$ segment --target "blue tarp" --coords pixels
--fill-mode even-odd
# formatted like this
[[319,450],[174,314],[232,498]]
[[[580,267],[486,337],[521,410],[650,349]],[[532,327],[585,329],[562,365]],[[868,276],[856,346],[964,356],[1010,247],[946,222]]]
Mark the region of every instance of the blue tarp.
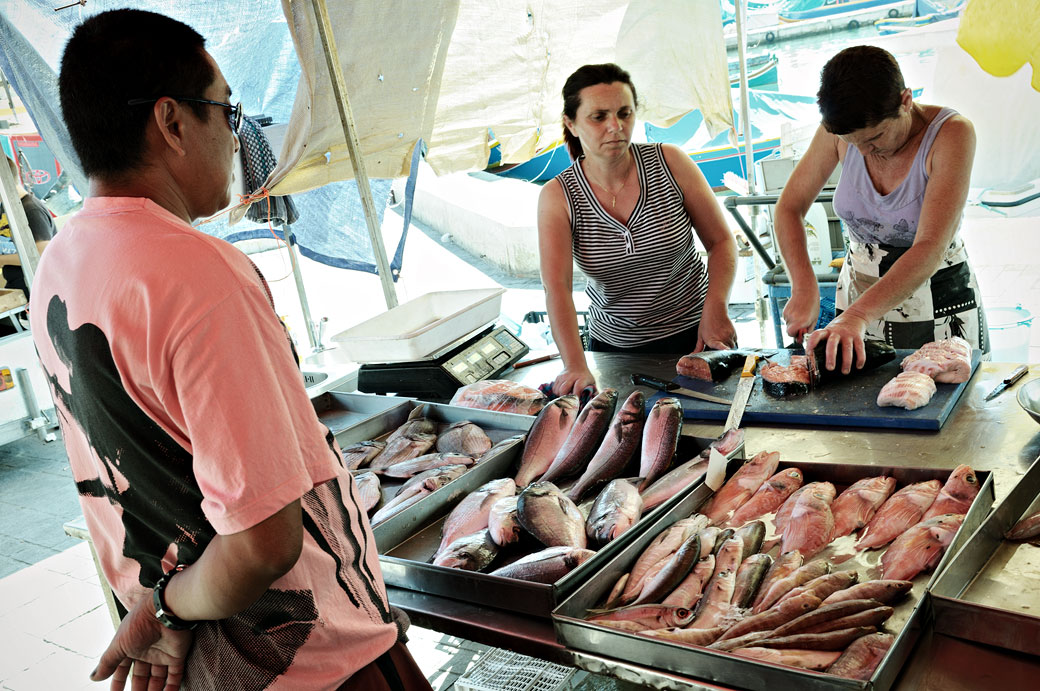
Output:
[[[301,70],[280,4],[269,0],[179,0],[175,2],[136,0],[92,0],[85,10],[78,6],[55,13],[53,0],[0,0],[0,67],[27,108],[36,127],[81,192],[87,188],[60,115],[56,79],[62,48],[73,28],[86,17],[112,8],[131,7],[159,12],[189,24],[206,38],[208,48],[247,114],[271,116],[275,122],[288,122]],[[302,255],[334,267],[376,273],[377,269],[355,181],[333,183],[293,197],[301,215],[292,228]],[[232,227],[223,219],[199,226],[204,232],[233,241],[271,236],[269,228],[244,219]],[[396,242],[386,239],[395,281],[400,270],[408,223],[407,216]],[[370,180],[380,223],[389,197],[391,180]],[[355,119],[364,119],[368,114],[355,112]]]

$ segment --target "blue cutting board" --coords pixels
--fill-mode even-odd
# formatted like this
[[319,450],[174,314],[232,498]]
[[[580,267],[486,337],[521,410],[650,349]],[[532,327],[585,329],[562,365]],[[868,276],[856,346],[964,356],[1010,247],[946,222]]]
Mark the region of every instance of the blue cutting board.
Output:
[[[846,380],[825,383],[814,392],[785,399],[774,398],[763,391],[761,378],[757,377],[741,424],[758,423],[845,427],[895,428],[939,431],[970,382],[958,384],[937,384],[937,391],[927,406],[912,411],[894,407],[878,407],[876,401],[882,386],[901,371],[900,362],[915,350],[896,350],[896,359],[870,372],[850,377]],[[725,406],[683,396],[674,396],[682,403],[685,419],[725,421],[730,410]],[[682,387],[732,400],[739,378],[739,368],[725,380],[715,385],[679,375],[672,380]],[[792,351],[780,350],[770,359],[781,364],[787,364]],[[972,356],[972,376],[976,372],[982,352],[975,350]],[[670,394],[658,393],[648,398],[647,409],[658,399]]]

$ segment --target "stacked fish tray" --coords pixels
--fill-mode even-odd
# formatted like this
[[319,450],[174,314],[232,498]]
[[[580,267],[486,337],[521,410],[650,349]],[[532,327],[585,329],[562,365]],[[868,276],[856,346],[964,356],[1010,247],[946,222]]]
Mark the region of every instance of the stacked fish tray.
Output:
[[[437,565],[429,563],[441,544],[444,521],[464,497],[457,492],[439,492],[424,501],[422,516],[412,515],[395,516],[374,528],[384,580],[389,585],[548,619],[553,608],[594,573],[623,551],[627,545],[699,485],[698,480],[640,517],[637,522],[554,582],[544,583]],[[523,453],[522,445],[510,446],[495,463],[496,478],[514,478]],[[717,440],[682,435],[678,442],[677,458],[696,458]],[[488,570],[522,556],[524,551],[539,550],[542,546],[534,546],[532,540],[504,548]],[[743,458],[743,441],[727,454],[727,458]]]
[[321,422],[335,435],[341,446],[371,438],[379,434],[386,420],[386,414],[409,405],[409,399],[353,392],[344,392],[331,391],[322,394],[312,399],[312,404]]
[[[980,643],[1040,656],[1040,529],[1023,530],[1021,539],[1005,539],[1019,522],[1040,512],[1040,459],[1038,457],[1020,480],[940,574],[930,591],[933,603],[934,627],[937,632]],[[1037,518],[1030,525],[1040,522]]]
[[[944,555],[931,574],[922,573],[900,585],[900,591],[907,593],[902,601],[892,603],[884,628],[894,634],[883,657],[866,679],[856,680],[764,660],[765,655],[756,655],[757,659],[707,647],[712,641],[736,634],[734,620],[720,619],[713,637],[698,644],[691,637],[685,643],[628,629],[620,623],[598,624],[586,617],[602,617],[608,600],[615,598],[644,551],[679,522],[703,510],[712,512],[708,501],[714,493],[706,484],[699,485],[566,599],[552,614],[557,639],[569,648],[629,663],[735,688],[762,691],[781,689],[865,689],[883,691],[891,686],[919,636],[927,614],[926,594],[931,582],[984,519],[995,498],[990,473],[978,471],[971,480],[978,482],[978,490]],[[776,466],[778,473],[798,468],[806,482],[830,482],[838,493],[858,481],[885,475],[894,478],[896,488],[936,480],[941,484],[953,476],[948,470],[867,466],[850,464],[786,461]],[[856,571],[860,584],[880,578],[882,551],[856,551],[852,534],[829,542],[813,559],[805,559],[806,565],[824,558],[833,574]],[[778,554],[781,548],[773,539],[773,512],[760,517],[766,528],[762,551]],[[711,603],[714,581],[706,582],[703,598]],[[731,461],[728,468],[731,477],[741,464]],[[685,613],[685,623],[697,623],[692,613]],[[734,593],[740,589],[741,576],[738,571]],[[775,584],[768,573],[761,582]],[[724,544],[715,559],[723,559]],[[855,582],[853,575],[848,573],[848,583]],[[791,651],[816,654],[814,650]]]

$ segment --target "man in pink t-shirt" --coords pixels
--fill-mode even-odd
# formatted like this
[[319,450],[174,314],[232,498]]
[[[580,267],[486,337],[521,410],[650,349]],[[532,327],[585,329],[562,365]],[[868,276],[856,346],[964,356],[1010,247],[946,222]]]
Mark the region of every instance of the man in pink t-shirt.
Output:
[[59,83],[63,114],[91,188],[83,208],[50,245],[33,282],[31,320],[36,346],[50,382],[81,504],[106,577],[128,612],[91,678],[114,678],[113,688],[122,688],[132,671],[134,688],[251,689],[429,689],[428,683],[408,653],[386,596],[370,525],[331,434],[318,422],[263,278],[242,252],[191,227],[190,223],[228,205],[241,109],[230,104],[230,88],[195,30],[149,11],[119,10],[95,15],[76,28],[63,56]]

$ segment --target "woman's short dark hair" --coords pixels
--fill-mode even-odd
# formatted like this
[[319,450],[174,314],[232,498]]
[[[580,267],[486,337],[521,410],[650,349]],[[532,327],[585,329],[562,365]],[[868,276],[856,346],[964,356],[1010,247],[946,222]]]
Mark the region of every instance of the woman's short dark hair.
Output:
[[867,127],[871,127],[898,114],[905,85],[900,69],[893,55],[884,49],[872,46],[853,46],[843,50],[830,59],[821,71],[821,84],[817,96],[823,127],[832,134],[842,135]]
[[[576,117],[577,111],[581,103],[580,95],[581,89],[599,84],[623,83],[629,86],[632,93],[634,105],[638,106],[636,91],[629,73],[613,63],[588,64],[581,67],[568,77],[562,91],[564,102],[563,115],[573,121]],[[565,123],[563,129],[564,139],[572,160],[576,160],[584,152],[578,138],[570,133]]]
[[[59,92],[63,116],[85,175],[102,179],[114,177],[138,167],[144,154],[146,126],[152,112],[151,104],[128,106],[128,100],[168,96],[201,97],[212,84],[216,75],[204,52],[205,39],[189,26],[161,14],[131,9],[120,9],[102,13],[87,19],[75,29],[64,50],[59,77]],[[185,102],[201,120],[206,121],[212,109],[203,104]]]

